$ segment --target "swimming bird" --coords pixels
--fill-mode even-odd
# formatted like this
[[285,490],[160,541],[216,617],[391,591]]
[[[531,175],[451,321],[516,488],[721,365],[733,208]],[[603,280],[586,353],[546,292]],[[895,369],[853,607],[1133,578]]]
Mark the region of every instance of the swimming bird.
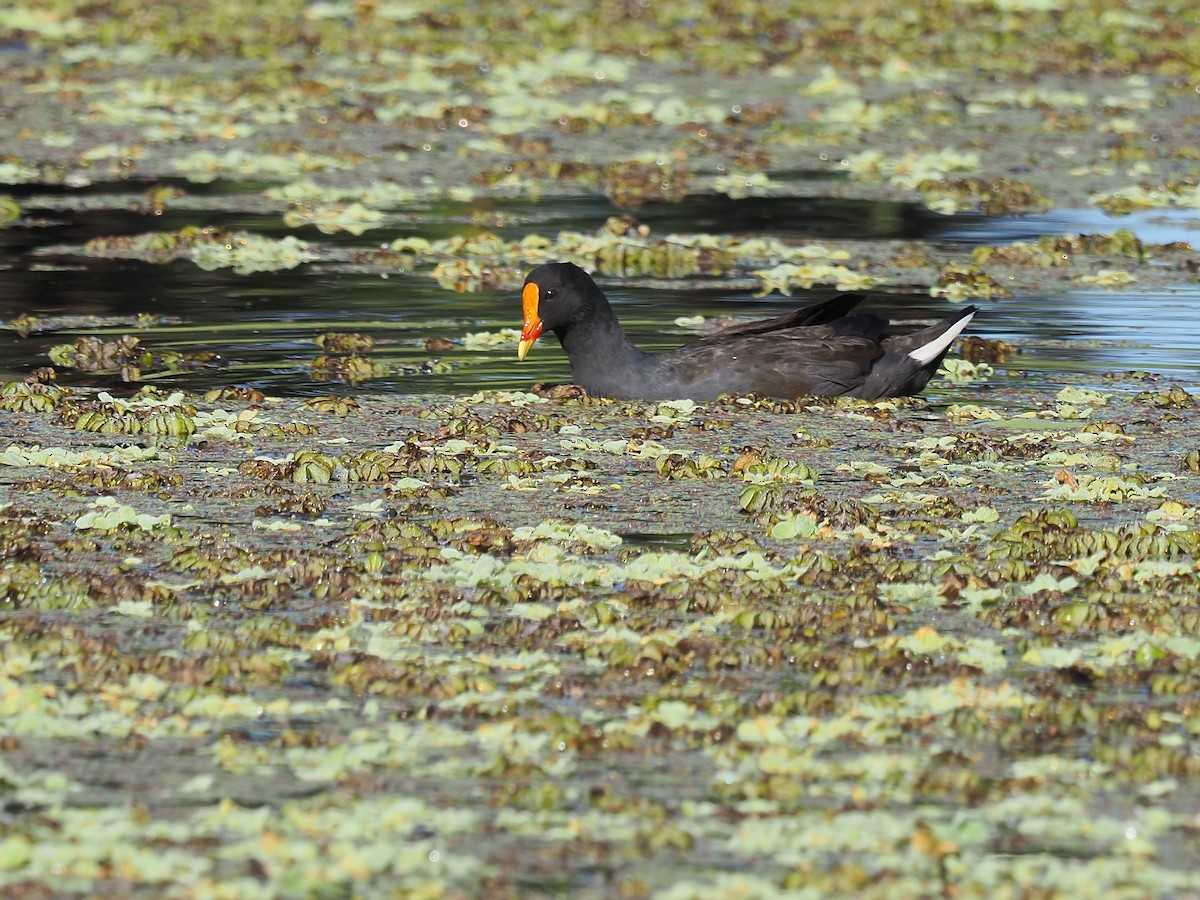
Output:
[[888,321],[872,314],[849,314],[865,295],[849,292],[777,317],[726,328],[678,349],[650,355],[633,344],[623,330],[605,294],[582,268],[568,262],[542,264],[529,272],[522,291],[524,320],[517,353],[522,361],[543,331],[554,331],[568,357],[574,382],[594,396],[622,399],[675,399],[710,400],[727,393],[755,393],[787,400],[806,395],[845,396],[869,399],[917,394],[925,387],[955,338],[964,330],[978,308],[966,307],[933,326],[906,334],[890,334]]

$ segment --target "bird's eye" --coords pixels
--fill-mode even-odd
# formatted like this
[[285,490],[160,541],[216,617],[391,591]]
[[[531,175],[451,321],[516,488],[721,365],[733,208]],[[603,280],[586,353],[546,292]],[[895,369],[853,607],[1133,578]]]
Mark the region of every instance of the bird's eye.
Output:
[[553,289],[547,289],[543,295],[543,300],[551,300],[555,299],[557,291]]

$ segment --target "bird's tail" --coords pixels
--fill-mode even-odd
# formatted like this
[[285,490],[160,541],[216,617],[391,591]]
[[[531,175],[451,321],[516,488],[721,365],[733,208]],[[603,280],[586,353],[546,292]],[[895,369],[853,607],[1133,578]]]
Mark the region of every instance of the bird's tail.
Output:
[[972,306],[964,309],[957,320],[950,321],[949,327],[940,333],[928,342],[908,352],[908,356],[920,365],[925,366],[941,357],[953,341],[967,326],[977,311],[977,307]]

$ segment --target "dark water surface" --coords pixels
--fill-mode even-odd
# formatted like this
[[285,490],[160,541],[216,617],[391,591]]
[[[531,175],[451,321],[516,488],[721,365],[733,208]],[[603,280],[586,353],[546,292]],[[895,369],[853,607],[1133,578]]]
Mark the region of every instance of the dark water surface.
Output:
[[[320,262],[281,272],[238,276],[230,270],[207,272],[184,260],[164,265],[90,258],[74,251],[46,252],[46,248],[79,247],[90,238],[167,231],[199,223],[278,237],[288,233],[276,210],[247,211],[246,196],[261,196],[261,184],[187,185],[189,207],[153,215],[138,211],[128,182],[76,190],[36,186],[4,189],[20,199],[26,223],[0,231],[0,319],[29,316],[171,317],[172,323],[139,329],[119,320],[104,328],[89,322],[23,337],[0,330],[0,379],[19,378],[48,362],[47,349],[88,333],[108,340],[134,333],[153,349],[219,352],[220,366],[157,377],[162,386],[250,385],[278,394],[327,394],[332,385],[315,381],[305,363],[318,353],[312,337],[326,331],[359,331],[375,337],[373,357],[399,373],[364,383],[361,390],[462,395],[482,389],[527,389],[534,381],[567,379],[566,359],[552,339],[543,340],[521,365],[510,341],[485,351],[466,351],[457,343],[464,334],[519,326],[520,306],[516,290],[463,294],[442,288],[426,274],[365,272]],[[971,333],[1015,342],[1022,352],[996,379],[1019,377],[1025,386],[1104,382],[1104,373],[1143,370],[1200,385],[1200,284],[1164,288],[1079,289],[984,302]],[[692,197],[678,204],[648,204],[637,215],[658,235],[679,232],[743,233],[809,239],[926,241],[966,256],[973,246],[1035,239],[1040,235],[1132,230],[1145,242],[1195,241],[1197,216],[1165,212],[1110,218],[1095,210],[1068,210],[1013,219],[937,215],[915,204],[830,199]],[[395,224],[354,236],[323,236],[308,227],[301,236],[311,243],[379,247],[401,236],[443,237],[489,229],[508,239],[563,230],[593,231],[616,210],[601,196],[536,201],[502,200],[417,207],[390,218]],[[723,280],[699,278],[667,282],[644,278],[601,280],[636,342],[649,349],[665,349],[688,341],[692,332],[673,323],[680,316],[773,315],[830,292],[757,298]],[[924,291],[886,287],[873,294],[866,307],[901,321],[940,318],[951,304]],[[59,374],[64,382],[119,386],[111,375]],[[423,342],[434,336],[457,342],[449,352],[430,353]]]

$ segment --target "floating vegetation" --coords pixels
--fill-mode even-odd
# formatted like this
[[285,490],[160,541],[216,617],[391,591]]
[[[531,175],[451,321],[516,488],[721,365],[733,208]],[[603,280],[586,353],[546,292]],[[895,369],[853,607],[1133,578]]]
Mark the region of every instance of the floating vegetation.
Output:
[[139,382],[144,375],[159,375],[220,364],[216,353],[208,351],[178,352],[174,351],[155,351],[143,345],[138,337],[126,335],[109,342],[95,337],[83,337],[68,345],[56,345],[49,350],[49,357],[55,365],[83,372],[116,374],[122,382]]
[[946,359],[939,370],[946,381],[956,384],[968,384],[979,381],[985,381],[993,375],[994,371],[991,366],[984,363],[978,363],[963,359]]
[[1200,205],[1200,180],[1192,178],[1178,181],[1169,181],[1157,186],[1141,184],[1120,189],[1115,191],[1093,195],[1089,201],[1111,215],[1123,215],[1140,210],[1174,206],[1180,206],[1194,208]]
[[993,277],[975,267],[964,268],[946,267],[942,272],[934,286],[930,288],[930,296],[943,296],[956,303],[971,298],[992,299],[1011,297],[1013,293],[998,283]]
[[295,228],[311,224],[324,234],[334,234],[342,231],[357,236],[372,228],[378,227],[384,223],[384,214],[378,211],[370,209],[357,202],[346,205],[339,205],[331,207],[314,207],[306,204],[297,206],[284,214],[284,224],[291,228]]
[[363,355],[357,354],[345,355],[320,355],[312,359],[308,365],[314,381],[340,381],[352,384],[358,384],[369,379],[381,377],[388,373],[388,368]]
[[316,336],[314,342],[318,348],[329,353],[345,354],[368,353],[374,348],[374,340],[371,336],[358,333],[327,332]]
[[168,513],[156,516],[145,513],[140,513],[131,506],[119,504],[112,496],[104,496],[92,503],[92,510],[83,514],[75,520],[75,527],[80,530],[111,531],[121,529],[139,529],[143,531],[151,531],[171,525],[171,517]]
[[993,261],[1047,267],[1071,265],[1078,256],[1119,256],[1132,258],[1139,263],[1144,263],[1158,253],[1171,249],[1161,245],[1146,245],[1130,230],[1120,230],[1110,234],[1072,234],[1042,237],[1033,243],[1017,242],[1002,246],[981,246],[972,251],[972,261],[980,265]]
[[55,409],[70,392],[53,384],[37,383],[8,382],[0,386],[0,409],[17,412],[49,412]]
[[204,270],[228,268],[241,275],[292,268],[316,258],[306,243],[290,235],[280,239],[272,239],[246,232],[233,232],[190,226],[175,233],[156,232],[124,237],[99,238],[89,241],[83,248],[86,253],[103,258],[131,258],[160,263],[187,258]]
[[12,196],[0,195],[0,228],[8,227],[19,220],[21,215],[20,204]]
[[665,162],[661,159],[651,157],[612,164],[602,177],[602,191],[619,207],[636,208],[649,199],[677,201],[687,195],[691,178],[687,168],[677,161]]
[[932,209],[948,214],[963,210],[977,210],[986,215],[1011,215],[1046,211],[1052,206],[1050,201],[1035,185],[1006,178],[998,178],[990,180],[974,177],[925,179],[916,185],[926,204]]
[[1134,398],[1136,401],[1160,408],[1192,408],[1195,404],[1195,397],[1182,387],[1175,386],[1163,391],[1147,391],[1138,393]]
[[[709,404],[608,402],[491,366],[512,344],[513,291],[531,265],[556,257],[659,288],[786,293],[815,285],[954,298],[1036,297],[1057,324],[1062,294],[1193,286],[1198,267],[1188,244],[1142,242],[1147,217],[1112,235],[1064,234],[967,251],[935,211],[1167,210],[1174,228],[1197,203],[1194,22],[1182,4],[1016,1],[910,4],[729,4],[670,1],[596,4],[213,3],[22,3],[6,8],[0,234],[14,251],[6,339],[25,350],[0,393],[0,795],[0,894],[20,896],[941,896],[1194,896],[1200,893],[1196,840],[1200,417],[1191,383],[1175,384],[1147,362],[1102,376],[1071,359],[1113,344],[1072,338],[1066,354],[980,327],[924,398],[884,402],[726,397]],[[171,317],[181,281],[200,303],[246,309],[217,358],[183,353],[194,319]],[[726,310],[663,304],[649,326],[706,331]],[[485,374],[414,400],[403,381],[468,363]],[[200,391],[137,390],[136,381],[204,367]],[[366,305],[290,304],[343,277]],[[1051,217],[1006,223],[1023,236],[1058,227]],[[90,316],[53,315],[49,305],[80,298]],[[400,381],[372,394],[353,386],[379,376]],[[404,336],[392,340],[378,321],[396,314]],[[537,35],[506,53],[497,35]],[[407,277],[421,292],[388,292]]]
[[612,218],[593,235],[561,230],[554,238],[531,235],[519,241],[504,241],[489,232],[474,237],[433,240],[417,237],[399,238],[390,245],[390,251],[440,259],[432,274],[445,286],[461,290],[477,290],[524,277],[524,272],[504,264],[515,257],[532,263],[566,259],[605,275],[639,275],[676,278],[700,274],[719,274],[734,267],[769,260],[798,261],[781,265],[770,271],[753,273],[767,281],[764,293],[788,287],[808,287],[817,282],[838,284],[840,290],[873,284],[875,280],[840,264],[851,259],[848,251],[816,244],[793,244],[775,239],[729,235],[683,235],[651,236],[648,229],[631,229],[623,219]]
[[762,280],[762,285],[758,292],[758,296],[764,296],[776,291],[786,296],[791,294],[794,288],[808,289],[819,283],[832,284],[838,291],[854,291],[863,290],[874,285],[877,281],[873,276],[854,271],[840,264],[832,265],[825,263],[806,263],[802,264],[782,264],[769,269],[754,271],[754,275]]
[[1137,281],[1137,276],[1125,270],[1109,268],[1104,268],[1095,273],[1077,276],[1077,281],[1108,287],[1128,285]]
[[950,173],[975,171],[981,164],[980,154],[975,151],[962,151],[952,148],[945,148],[938,151],[921,154],[911,153],[899,158],[889,158],[880,150],[867,150],[847,158],[845,164],[850,174],[859,179],[884,179],[899,187],[917,190],[921,185],[943,180]]
[[309,172],[347,168],[357,159],[353,154],[336,156],[299,150],[292,153],[268,153],[252,151],[238,147],[221,152],[198,150],[177,159],[174,164],[175,170],[198,183],[210,182],[219,178],[236,179],[260,178],[266,180],[282,180],[293,179]]

